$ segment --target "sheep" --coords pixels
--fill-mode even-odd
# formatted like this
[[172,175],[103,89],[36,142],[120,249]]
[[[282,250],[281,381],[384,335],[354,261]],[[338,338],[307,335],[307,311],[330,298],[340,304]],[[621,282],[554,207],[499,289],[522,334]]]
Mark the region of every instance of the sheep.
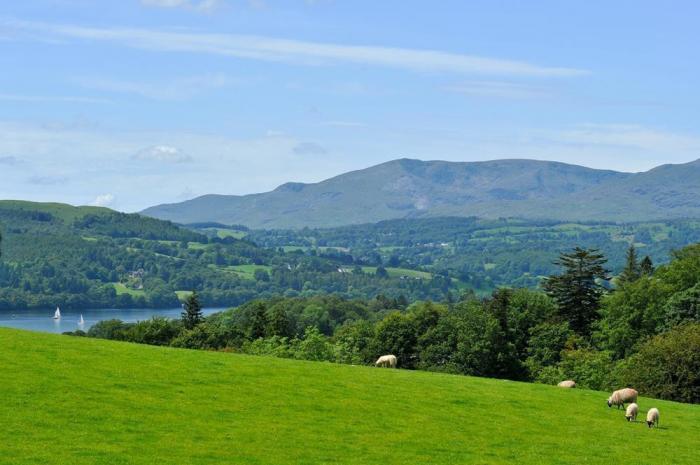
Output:
[[636,390],[629,388],[625,388],[620,390],[614,391],[611,395],[607,400],[608,408],[615,404],[619,409],[621,405],[623,409],[625,403],[636,402],[638,394]]
[[567,380],[559,382],[557,386],[563,388],[574,388],[577,386],[576,385],[575,381],[571,380]]
[[655,425],[656,425],[657,428],[659,424],[659,410],[656,408],[651,408],[648,412],[646,418],[646,422],[649,428],[650,428]]
[[638,406],[637,404],[633,402],[627,407],[625,415],[627,421],[636,421],[636,420],[638,413]]
[[375,363],[375,366],[379,367],[383,367],[396,368],[397,362],[397,357],[393,355],[386,355],[379,357]]

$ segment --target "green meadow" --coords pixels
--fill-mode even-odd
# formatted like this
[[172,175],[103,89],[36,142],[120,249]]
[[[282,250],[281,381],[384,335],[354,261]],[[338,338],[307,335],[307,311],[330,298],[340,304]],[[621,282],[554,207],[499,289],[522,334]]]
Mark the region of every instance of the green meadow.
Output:
[[4,376],[0,385],[0,462],[18,464],[311,464],[329,463],[358,464],[697,464],[700,447],[700,406],[640,398],[641,416],[653,405],[661,410],[661,428],[649,430],[643,422],[626,423],[622,411],[605,407],[606,393],[478,378],[402,370],[395,370],[145,346],[109,341],[0,329],[0,364]]

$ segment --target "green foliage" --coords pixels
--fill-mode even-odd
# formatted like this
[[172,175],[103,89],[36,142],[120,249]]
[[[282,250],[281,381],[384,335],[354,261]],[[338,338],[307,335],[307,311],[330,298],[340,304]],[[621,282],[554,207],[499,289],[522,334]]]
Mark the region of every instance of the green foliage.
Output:
[[671,399],[683,402],[700,403],[700,323],[688,323],[652,338],[642,345],[637,353],[621,363],[617,375],[620,385],[630,385],[634,386],[646,395],[666,399]]
[[175,307],[180,305],[178,295],[184,298],[185,289],[199,289],[201,304],[209,306],[238,305],[258,297],[268,298],[274,295],[309,296],[320,293],[336,293],[350,298],[373,297],[381,292],[394,298],[407,294],[411,299],[440,298],[448,287],[457,287],[452,281],[432,280],[430,273],[410,269],[404,273],[422,273],[423,279],[406,280],[402,273],[380,278],[372,274],[345,273],[343,268],[350,264],[344,256],[319,256],[314,253],[288,253],[272,248],[261,248],[250,242],[231,238],[210,237],[166,222],[131,214],[124,214],[101,208],[22,202],[0,201],[0,227],[3,231],[3,260],[0,264],[0,308],[16,311],[28,308],[51,308],[58,304],[66,308],[86,308]]
[[[618,277],[616,282],[619,286],[623,286],[628,283],[635,281],[641,276],[642,272],[640,264],[638,262],[636,248],[632,243],[627,252],[625,267],[624,268]],[[645,268],[649,267],[645,264]]]
[[199,298],[196,291],[192,291],[186,299],[183,305],[182,320],[183,325],[186,329],[191,330],[195,328],[203,319],[202,307],[199,301]]
[[544,281],[543,286],[547,293],[557,302],[559,313],[570,325],[573,330],[586,336],[590,331],[591,325],[597,319],[600,302],[604,289],[598,280],[605,280],[609,279],[604,265],[608,260],[596,250],[587,250],[576,247],[572,252],[561,254],[556,264],[564,268],[563,274],[551,276]]
[[575,380],[578,387],[599,390],[608,390],[613,387],[611,383],[611,374],[614,368],[614,364],[610,353],[605,351],[598,351],[591,348],[580,348],[572,350],[566,350],[561,353],[561,360],[557,365],[545,367],[537,377],[536,381],[552,384],[568,379]]

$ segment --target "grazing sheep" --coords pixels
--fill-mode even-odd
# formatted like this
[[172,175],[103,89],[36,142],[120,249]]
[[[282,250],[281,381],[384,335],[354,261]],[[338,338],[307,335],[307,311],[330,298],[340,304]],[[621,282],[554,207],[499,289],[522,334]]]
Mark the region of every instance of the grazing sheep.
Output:
[[611,396],[607,400],[608,408],[615,404],[619,409],[620,407],[624,408],[626,403],[636,402],[638,394],[636,390],[629,388],[625,388],[620,390],[614,391]]
[[656,408],[652,408],[647,412],[646,422],[649,428],[650,428],[655,425],[658,427],[659,423],[659,410]]
[[627,421],[636,421],[636,420],[638,413],[638,406],[637,404],[633,402],[627,407],[625,415]]
[[375,363],[375,366],[379,367],[383,367],[396,368],[397,362],[397,357],[393,355],[386,355],[379,357]]
[[556,386],[560,387],[565,388],[574,388],[577,386],[576,385],[575,381],[571,380],[564,380],[566,381],[562,381]]

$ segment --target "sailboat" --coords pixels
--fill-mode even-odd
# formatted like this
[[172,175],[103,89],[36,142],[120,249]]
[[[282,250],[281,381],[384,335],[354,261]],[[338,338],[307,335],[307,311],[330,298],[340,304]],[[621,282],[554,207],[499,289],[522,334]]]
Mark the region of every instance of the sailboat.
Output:
[[57,308],[54,315],[53,319],[55,319],[56,320],[61,318],[61,314],[60,309],[58,306]]
[[81,313],[79,320],[78,319],[78,324],[79,326],[83,326],[85,323],[84,318],[83,320],[83,316]]

